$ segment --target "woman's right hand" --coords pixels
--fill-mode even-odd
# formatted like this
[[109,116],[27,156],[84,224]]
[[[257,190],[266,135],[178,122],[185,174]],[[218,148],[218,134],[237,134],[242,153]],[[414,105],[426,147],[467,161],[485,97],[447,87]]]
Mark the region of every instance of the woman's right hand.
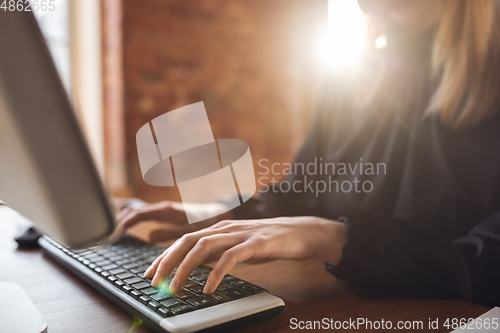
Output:
[[[226,210],[225,206],[219,203],[205,204],[184,204],[179,202],[164,201],[137,207],[125,208],[117,214],[118,224],[126,229],[142,221],[153,220],[164,223],[164,226],[151,232],[149,236],[150,240],[154,242],[165,241],[178,238],[187,233],[199,230],[212,225],[223,219],[232,219],[232,214],[228,212],[217,214]],[[211,216],[200,222],[189,224],[186,213],[199,216],[199,218],[206,216]]]

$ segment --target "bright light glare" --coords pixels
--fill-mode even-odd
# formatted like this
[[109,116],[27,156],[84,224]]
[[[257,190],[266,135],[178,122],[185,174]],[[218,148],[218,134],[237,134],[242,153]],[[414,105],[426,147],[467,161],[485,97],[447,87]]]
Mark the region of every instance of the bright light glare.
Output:
[[366,31],[367,27],[366,20],[359,7],[356,0],[329,0],[328,5],[328,26],[319,42],[319,55],[321,59],[326,65],[336,67],[351,65],[356,61],[364,50]]
[[382,35],[378,37],[375,42],[375,46],[377,49],[381,49],[387,46],[387,40],[385,36],[383,35]]

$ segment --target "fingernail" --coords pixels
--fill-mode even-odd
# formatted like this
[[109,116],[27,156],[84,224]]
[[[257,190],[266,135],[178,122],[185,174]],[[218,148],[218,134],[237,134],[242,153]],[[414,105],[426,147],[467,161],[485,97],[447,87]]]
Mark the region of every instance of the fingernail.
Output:
[[208,281],[207,281],[203,290],[203,293],[206,294],[210,294],[209,291],[211,290],[212,286],[212,284]]
[[157,287],[159,286],[161,282],[160,279],[161,281],[159,274],[155,274],[155,275],[152,280],[151,284],[153,287]]
[[170,283],[169,288],[170,290],[175,291],[177,290],[177,279],[175,276]]
[[149,276],[152,271],[153,266],[149,266],[144,273],[145,278],[146,277]]

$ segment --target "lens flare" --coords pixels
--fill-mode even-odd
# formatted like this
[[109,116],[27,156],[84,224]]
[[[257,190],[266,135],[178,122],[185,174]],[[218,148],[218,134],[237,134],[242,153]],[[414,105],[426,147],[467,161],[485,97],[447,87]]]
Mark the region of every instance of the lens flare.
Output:
[[357,60],[362,53],[364,49],[367,25],[366,19],[358,5],[356,0],[329,0],[328,5],[328,25],[326,30],[322,35],[319,41],[318,53],[320,58],[326,65],[335,67],[351,65]]
[[169,286],[172,279],[171,277],[160,284],[158,288],[159,294],[168,295],[174,295],[174,294],[169,287]]
[[136,328],[140,327],[143,323],[142,319],[138,318],[139,317],[134,317],[133,319],[133,323],[131,328],[129,329],[128,333],[132,333]]
[[375,43],[375,47],[378,49],[381,49],[387,46],[387,40],[385,36],[386,35],[381,35],[376,39]]

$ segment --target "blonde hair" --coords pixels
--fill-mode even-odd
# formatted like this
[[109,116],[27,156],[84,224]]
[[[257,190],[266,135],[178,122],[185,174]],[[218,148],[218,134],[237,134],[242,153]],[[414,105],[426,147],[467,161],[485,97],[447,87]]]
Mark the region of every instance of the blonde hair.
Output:
[[426,111],[427,115],[438,114],[444,123],[458,129],[473,127],[489,116],[493,115],[500,107],[500,45],[499,4],[497,0],[441,0],[441,19],[439,27],[435,36],[432,54],[432,74],[439,82]]

